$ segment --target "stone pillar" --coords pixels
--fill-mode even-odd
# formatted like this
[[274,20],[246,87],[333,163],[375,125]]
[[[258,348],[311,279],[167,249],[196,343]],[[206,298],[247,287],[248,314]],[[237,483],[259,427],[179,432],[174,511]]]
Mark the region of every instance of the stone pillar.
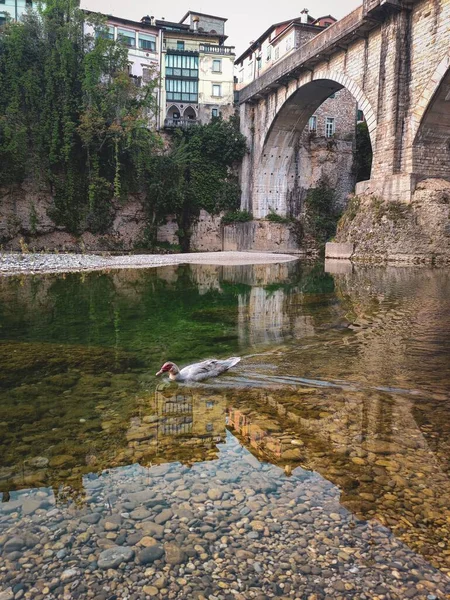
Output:
[[240,123],[241,133],[246,137],[248,146],[248,152],[244,157],[241,166],[240,175],[241,197],[241,210],[245,210],[252,212],[252,182],[254,151],[254,111],[253,106],[248,103],[245,103],[240,106]]

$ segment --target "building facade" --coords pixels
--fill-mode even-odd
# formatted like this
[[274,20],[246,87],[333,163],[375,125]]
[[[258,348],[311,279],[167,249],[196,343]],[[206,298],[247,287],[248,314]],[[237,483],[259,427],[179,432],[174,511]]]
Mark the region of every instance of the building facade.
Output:
[[280,60],[293,52],[305,43],[336,21],[334,17],[328,16],[315,19],[310,16],[308,9],[303,9],[300,17],[274,24],[265,31],[256,41],[252,42],[246,50],[235,62],[236,90],[241,89],[260,76]]
[[163,44],[161,60],[161,123],[165,128],[186,127],[198,123],[206,123],[215,117],[229,118],[233,112],[234,96],[234,48],[223,44],[226,40],[225,29],[226,19],[197,12],[190,11],[177,23],[160,20],[156,22],[163,32]]
[[128,49],[129,73],[139,87],[157,77],[158,83],[154,92],[158,108],[155,114],[149,114],[149,124],[159,129],[160,125],[161,83],[160,79],[161,67],[160,63],[162,44],[162,30],[156,26],[154,17],[143,17],[140,22],[110,15],[106,16],[106,23],[100,27],[89,24],[89,12],[85,11],[88,16],[85,28],[86,33],[94,36],[100,36],[120,42]]
[[0,27],[8,21],[19,21],[24,13],[29,9],[32,9],[36,3],[31,0],[0,0]]
[[91,26],[86,30],[93,35],[102,35],[125,44],[128,50],[130,75],[136,79],[137,86],[158,77],[158,85],[155,92],[158,105],[158,113],[154,119],[157,129],[170,129],[208,123],[214,117],[230,118],[234,111],[234,47],[223,45],[226,39],[225,30],[225,18],[189,11],[180,22],[172,22],[147,16],[136,22],[116,16],[106,16],[106,25],[96,30]]

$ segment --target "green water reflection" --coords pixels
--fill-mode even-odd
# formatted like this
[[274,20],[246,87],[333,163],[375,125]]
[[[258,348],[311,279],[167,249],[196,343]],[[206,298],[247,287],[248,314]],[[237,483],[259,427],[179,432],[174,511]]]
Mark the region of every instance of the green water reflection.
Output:
[[[86,501],[86,475],[137,463],[148,468],[167,463],[187,465],[220,460],[219,446],[227,441],[228,429],[256,460],[281,467],[277,487],[298,468],[315,472],[338,488],[339,503],[355,518],[381,523],[406,546],[444,573],[450,572],[450,396],[450,275],[442,270],[387,268],[361,268],[334,276],[317,267],[289,264],[250,267],[183,266],[141,271],[0,278],[0,487],[4,500],[15,501],[17,491],[50,487],[58,505],[74,502],[81,508]],[[154,373],[167,358],[181,364],[211,356],[237,355],[245,357],[238,367],[222,378],[191,388],[165,384],[156,387]],[[233,457],[237,469],[243,458]]]

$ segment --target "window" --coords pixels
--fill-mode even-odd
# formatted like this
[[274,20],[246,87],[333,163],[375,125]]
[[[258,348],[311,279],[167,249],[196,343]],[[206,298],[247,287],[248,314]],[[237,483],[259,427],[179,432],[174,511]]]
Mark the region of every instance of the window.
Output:
[[332,137],[335,133],[335,119],[330,117],[326,117],[325,133],[326,137]]
[[358,109],[357,114],[357,121],[359,122],[363,122],[364,120],[364,115],[362,110]]
[[[212,111],[212,117],[218,117],[219,115],[219,110],[217,108],[213,108]],[[208,407],[208,402],[207,404],[207,409]]]
[[279,58],[279,49],[278,45],[275,49],[275,60],[278,60]]
[[214,406],[214,401],[210,401],[212,400],[206,402],[206,408],[208,409],[212,409]]
[[250,62],[248,66],[248,74],[247,78],[248,80],[252,80],[253,78],[253,62]]
[[139,48],[143,50],[156,51],[156,36],[148,34],[140,33],[139,32],[138,39]]
[[286,41],[286,51],[289,51],[292,47],[292,39],[290,36]]
[[114,27],[112,26],[107,26],[96,29],[95,33],[95,37],[98,38],[102,38],[112,40],[114,40]]
[[145,83],[151,82],[152,80],[152,69],[151,69],[147,67],[143,67],[142,72],[142,81]]
[[0,27],[4,25],[6,22],[6,16],[4,14],[0,14]]
[[221,95],[221,85],[219,84],[213,84],[212,89],[212,96],[216,97],[220,97]]
[[[5,4],[5,0],[0,0],[0,4]],[[1,18],[6,18],[3,13],[1,16]]]
[[196,79],[198,78],[198,69],[199,61],[198,56],[194,56],[170,54],[166,54],[166,77],[184,77]]
[[317,130],[317,118],[316,116],[312,116],[309,120],[309,131],[312,132],[316,132]]
[[213,59],[212,64],[212,71],[216,73],[221,73],[222,71],[222,61],[219,59]]
[[198,102],[198,81],[188,80],[166,79],[166,88],[167,100],[169,101]]
[[177,41],[177,50],[185,51],[185,42],[183,41]]
[[132,48],[130,47],[135,47],[135,32],[129,30],[123,29],[118,28],[118,37],[119,41],[123,43],[126,46]]
[[212,432],[214,429],[213,423],[209,423],[207,424],[206,425],[206,431],[208,432]]
[[245,70],[241,69],[238,76],[238,82],[241,83],[243,82],[244,78],[244,71]]
[[271,54],[272,46],[270,44],[267,46],[266,53],[266,61],[270,61],[271,59]]

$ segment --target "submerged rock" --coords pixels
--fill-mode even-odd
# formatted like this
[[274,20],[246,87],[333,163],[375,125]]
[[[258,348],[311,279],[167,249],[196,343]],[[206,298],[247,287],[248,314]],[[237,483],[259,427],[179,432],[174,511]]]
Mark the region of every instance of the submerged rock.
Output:
[[132,548],[124,546],[115,546],[101,552],[98,561],[98,567],[102,569],[116,568],[122,563],[131,561],[134,557],[134,551]]

